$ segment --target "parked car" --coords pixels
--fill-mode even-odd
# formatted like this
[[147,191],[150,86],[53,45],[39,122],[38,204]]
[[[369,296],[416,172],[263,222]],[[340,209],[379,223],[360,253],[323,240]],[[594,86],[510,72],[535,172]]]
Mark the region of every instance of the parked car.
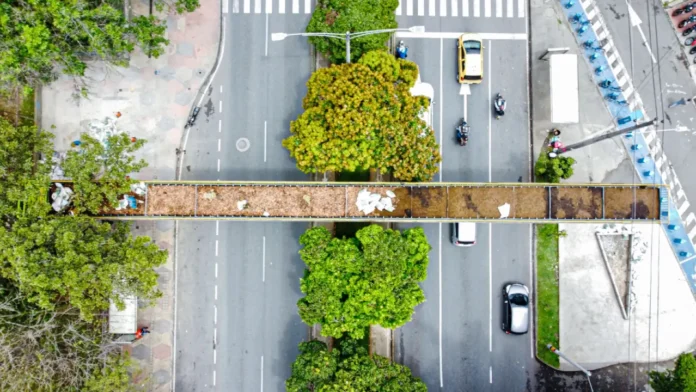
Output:
[[475,245],[476,241],[476,222],[457,222],[453,223],[452,230],[452,242],[455,246],[466,247]]
[[458,53],[458,81],[460,84],[479,83],[483,80],[483,47],[481,38],[475,34],[465,33],[460,36],[457,43]]
[[529,290],[523,283],[512,283],[505,286],[503,290],[503,316],[502,329],[508,334],[527,334],[529,327]]

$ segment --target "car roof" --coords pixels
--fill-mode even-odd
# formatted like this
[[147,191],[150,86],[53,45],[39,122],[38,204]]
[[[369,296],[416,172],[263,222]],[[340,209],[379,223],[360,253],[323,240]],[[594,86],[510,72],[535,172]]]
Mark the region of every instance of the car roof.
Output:
[[511,309],[512,315],[510,325],[510,330],[515,333],[524,333],[528,331],[528,323],[529,319],[528,314],[528,306],[522,306],[511,304]]

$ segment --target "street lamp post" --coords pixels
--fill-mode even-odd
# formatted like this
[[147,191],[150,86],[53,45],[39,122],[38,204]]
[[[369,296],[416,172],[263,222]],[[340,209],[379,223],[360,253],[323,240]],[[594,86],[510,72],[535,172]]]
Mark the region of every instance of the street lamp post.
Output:
[[405,31],[417,33],[421,33],[425,31],[425,26],[413,26],[408,28],[384,29],[358,32],[352,33],[349,31],[344,34],[332,33],[294,33],[290,34],[282,33],[272,33],[271,38],[272,41],[280,41],[291,36],[316,37],[322,37],[342,39],[346,41],[346,62],[351,63],[351,54],[350,43],[351,39],[357,38],[373,34],[390,33],[394,32]]

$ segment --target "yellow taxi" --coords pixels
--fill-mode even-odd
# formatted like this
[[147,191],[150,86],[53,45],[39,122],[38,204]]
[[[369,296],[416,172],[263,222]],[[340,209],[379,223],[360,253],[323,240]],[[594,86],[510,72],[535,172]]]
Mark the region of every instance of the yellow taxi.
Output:
[[460,84],[482,83],[483,78],[483,48],[482,41],[479,36],[475,34],[465,33],[460,36],[458,40],[458,80]]

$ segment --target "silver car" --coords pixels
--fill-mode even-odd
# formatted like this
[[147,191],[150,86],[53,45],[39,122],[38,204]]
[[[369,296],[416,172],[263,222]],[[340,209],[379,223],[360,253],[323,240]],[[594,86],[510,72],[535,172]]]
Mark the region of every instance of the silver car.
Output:
[[503,290],[503,302],[504,310],[502,328],[507,334],[527,334],[529,327],[529,291],[527,287],[520,283],[512,283],[505,286]]

